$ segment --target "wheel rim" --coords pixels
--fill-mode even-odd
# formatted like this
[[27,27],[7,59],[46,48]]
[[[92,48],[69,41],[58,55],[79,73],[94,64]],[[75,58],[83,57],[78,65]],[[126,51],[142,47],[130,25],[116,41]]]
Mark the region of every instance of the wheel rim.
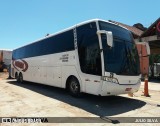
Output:
[[78,92],[79,88],[77,83],[74,81],[72,81],[70,87],[71,91],[74,93]]

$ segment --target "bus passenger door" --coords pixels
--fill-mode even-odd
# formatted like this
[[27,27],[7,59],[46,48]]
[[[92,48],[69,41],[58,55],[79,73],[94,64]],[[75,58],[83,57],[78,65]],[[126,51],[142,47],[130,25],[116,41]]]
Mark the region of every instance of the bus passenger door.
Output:
[[95,22],[92,22],[79,27],[77,27],[77,38],[78,52],[80,67],[82,73],[83,79],[84,82],[85,80],[85,92],[93,94],[97,94],[101,85],[102,68],[101,59],[101,53],[99,41],[97,33],[97,27]]

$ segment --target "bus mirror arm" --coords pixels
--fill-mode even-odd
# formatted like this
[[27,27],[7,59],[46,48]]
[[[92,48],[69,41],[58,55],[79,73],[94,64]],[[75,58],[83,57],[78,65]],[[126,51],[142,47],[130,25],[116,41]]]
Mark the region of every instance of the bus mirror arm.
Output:
[[113,35],[111,31],[100,30],[98,31],[97,32],[98,35],[105,34],[106,34],[107,40],[106,38],[107,42],[107,45],[111,47],[113,47]]

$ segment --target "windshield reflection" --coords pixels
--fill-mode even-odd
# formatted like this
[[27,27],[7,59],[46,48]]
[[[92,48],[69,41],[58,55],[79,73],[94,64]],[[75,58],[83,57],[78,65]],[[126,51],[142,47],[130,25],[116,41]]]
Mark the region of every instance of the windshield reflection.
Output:
[[[112,48],[109,47],[106,42],[106,36],[104,35],[100,36],[102,37],[102,42],[104,57],[105,71],[115,73],[119,75],[138,75],[140,74],[139,59],[138,53],[134,42],[132,37],[129,31],[115,25],[110,24],[106,23],[105,24],[104,21],[102,26],[100,22],[100,26],[101,30],[103,30],[112,31],[113,35],[114,44]],[[123,35],[120,35],[121,34]]]

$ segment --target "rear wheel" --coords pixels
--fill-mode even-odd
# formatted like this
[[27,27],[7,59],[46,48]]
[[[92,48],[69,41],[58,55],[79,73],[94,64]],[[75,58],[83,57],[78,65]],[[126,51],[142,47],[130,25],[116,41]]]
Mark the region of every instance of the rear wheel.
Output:
[[72,77],[69,82],[69,88],[68,86],[70,94],[75,97],[77,97],[81,96],[80,89],[80,85],[78,81],[75,77]]
[[15,75],[15,79],[16,79],[18,83],[19,81],[19,77],[17,72]]
[[19,75],[19,82],[22,83],[23,83],[23,76],[21,72]]

